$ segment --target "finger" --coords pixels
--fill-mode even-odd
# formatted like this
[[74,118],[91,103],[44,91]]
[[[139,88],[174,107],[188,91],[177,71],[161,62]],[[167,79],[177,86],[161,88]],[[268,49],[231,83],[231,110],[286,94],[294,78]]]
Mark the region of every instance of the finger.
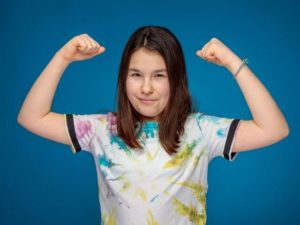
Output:
[[98,52],[101,47],[101,45],[95,41],[93,39],[94,45],[94,49],[93,50],[94,52]]
[[205,52],[203,52],[205,51],[201,49],[201,50],[196,51],[196,54],[204,60],[207,60],[208,57],[207,56]]
[[203,50],[204,49],[201,49],[197,51],[196,54],[203,59],[206,59],[204,58],[205,56]]
[[206,57],[208,60],[212,60],[215,59],[215,53],[213,48],[212,47],[208,49],[207,48]]
[[206,55],[204,55],[203,50],[199,50],[195,53],[203,59],[210,63],[217,63],[217,58],[215,56],[213,51],[211,50],[213,49],[208,49],[206,53]]
[[94,56],[102,54],[105,50],[106,49],[102,46],[100,46],[100,48],[96,51],[86,53],[86,55],[91,56],[89,57],[94,57]]
[[96,55],[101,54],[106,50],[104,46],[100,46],[96,53]]
[[85,54],[89,53],[93,48],[93,43],[91,39],[87,34],[83,34],[82,37],[86,44],[87,44],[87,48],[82,52]]
[[99,54],[103,52],[105,51],[103,50],[105,50],[103,46],[102,46],[97,42],[95,40],[88,36],[89,40],[91,44],[91,47],[90,50],[86,53],[91,54]]
[[206,43],[202,48],[202,49],[197,51],[196,54],[202,58],[202,59],[207,60],[207,56],[208,58],[207,53],[207,52],[209,48],[210,44],[210,42]]
[[86,42],[82,37],[83,36],[79,36],[76,40],[77,41],[76,45],[77,49],[78,49],[82,52],[84,52],[88,47],[88,46]]
[[207,57],[207,51],[211,43],[209,42],[208,42],[203,46],[202,50],[204,57]]
[[91,47],[89,53],[92,53],[97,52],[100,47],[99,43],[97,43],[94,39],[87,35],[87,37],[91,45]]

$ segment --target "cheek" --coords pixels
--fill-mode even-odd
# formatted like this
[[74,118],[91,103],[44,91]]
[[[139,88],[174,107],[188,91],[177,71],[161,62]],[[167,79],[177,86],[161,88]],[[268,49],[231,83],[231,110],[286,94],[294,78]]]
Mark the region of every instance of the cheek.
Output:
[[169,98],[170,92],[170,87],[168,82],[165,83],[161,85],[160,86],[158,90],[160,91],[161,95],[167,98]]
[[130,90],[129,90],[128,86],[129,87],[128,81],[126,81],[125,88],[127,95],[128,95]]
[[135,82],[133,82],[129,80],[126,83],[126,93],[128,98],[131,103],[133,103],[135,100],[135,96],[139,95],[138,94],[138,89],[139,91],[138,87]]
[[132,82],[129,81],[131,80],[127,80],[126,83],[126,91],[127,95],[129,95],[134,92],[134,86]]

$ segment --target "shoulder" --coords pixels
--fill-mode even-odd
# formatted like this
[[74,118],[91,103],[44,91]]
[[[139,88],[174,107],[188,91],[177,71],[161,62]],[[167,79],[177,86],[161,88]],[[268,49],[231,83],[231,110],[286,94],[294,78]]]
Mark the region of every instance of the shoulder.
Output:
[[196,130],[194,129],[199,129],[199,124],[201,123],[199,123],[203,118],[205,114],[202,112],[193,112],[189,114],[186,120],[185,124],[185,128],[189,131],[193,130],[194,131]]
[[194,112],[196,113],[192,113],[189,117],[190,117],[194,120],[199,124],[211,123],[216,124],[220,124],[224,123],[229,122],[233,119],[232,118],[220,117],[221,116],[211,115],[204,112]]
[[102,127],[106,128],[108,126],[114,125],[116,122],[116,116],[114,112],[107,112],[109,113],[105,113],[85,114],[72,114],[66,115],[70,118],[68,119],[73,119],[74,123],[79,127],[91,127],[95,128],[98,127]]
[[218,127],[222,125],[225,125],[231,122],[231,119],[226,118],[224,117],[220,117],[213,115],[208,114],[204,112],[192,112],[188,117],[186,121],[186,126],[191,127],[195,128],[193,129],[199,129],[202,133],[203,131],[203,130],[212,128],[213,127]]
[[205,116],[209,116],[208,115],[202,112],[192,112],[192,114],[191,112],[187,118],[186,123],[192,123],[199,122],[199,121],[204,119],[208,117]]
[[107,114],[72,114],[67,116],[72,116],[75,121],[78,122],[97,122],[95,121],[105,122],[107,119]]

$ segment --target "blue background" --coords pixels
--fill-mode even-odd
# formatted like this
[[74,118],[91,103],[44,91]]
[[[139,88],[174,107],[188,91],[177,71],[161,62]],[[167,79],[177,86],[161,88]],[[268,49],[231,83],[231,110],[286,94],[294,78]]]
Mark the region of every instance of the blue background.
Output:
[[131,33],[140,26],[151,24],[165,26],[173,31],[183,46],[187,65],[190,90],[200,110],[210,114],[232,118],[251,119],[251,113],[237,84],[226,69],[206,62],[196,56],[195,52],[213,37],[217,37],[242,58],[249,57],[251,69],[269,90],[286,117],[290,127],[290,136],[274,145],[252,151],[240,153],[235,161],[231,163],[221,158],[214,159],[210,165],[208,181],[209,187],[207,198],[208,225],[233,224],[254,225],[285,225],[300,224],[299,203],[300,172],[299,167],[300,150],[299,141],[299,76],[300,6],[298,1],[189,1],[160,1],[156,0],[148,1],[69,1],[63,0],[25,1],[1,1],[0,9],[1,41],[0,47],[1,79],[1,110],[0,193],[0,225],[33,224],[56,225],[64,224],[81,225],[99,224],[100,218],[96,173],[92,155],[85,153],[73,154],[68,146],[44,139],[29,132],[17,124],[17,114],[31,86],[57,50],[76,34],[87,33],[107,48],[105,54],[87,61],[73,63],[65,72],[58,87],[53,103],[52,111],[63,113],[89,114],[103,110],[113,110],[119,62],[123,48]]

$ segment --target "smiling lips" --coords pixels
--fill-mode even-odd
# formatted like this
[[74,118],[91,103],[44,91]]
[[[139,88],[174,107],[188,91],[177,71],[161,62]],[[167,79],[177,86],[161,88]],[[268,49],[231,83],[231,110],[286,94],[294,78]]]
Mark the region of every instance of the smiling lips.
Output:
[[155,99],[139,99],[142,103],[149,104],[150,104],[156,101]]

